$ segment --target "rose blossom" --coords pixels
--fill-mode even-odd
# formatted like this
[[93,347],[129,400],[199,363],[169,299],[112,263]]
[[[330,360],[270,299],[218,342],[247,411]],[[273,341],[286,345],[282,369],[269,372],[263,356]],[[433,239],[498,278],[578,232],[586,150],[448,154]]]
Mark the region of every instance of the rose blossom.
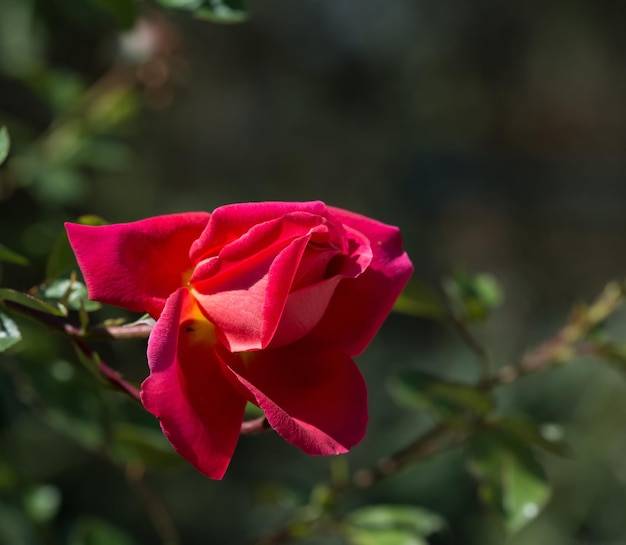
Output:
[[129,223],[95,227],[66,223],[69,239],[85,279],[91,299],[150,314],[157,321],[148,341],[149,376],[142,384],[141,399],[146,409],[156,416],[172,446],[206,476],[220,479],[226,470],[238,440],[246,402],[260,406],[272,428],[285,439],[313,456],[345,453],[363,438],[367,421],[367,394],[363,379],[351,357],[360,354],[371,341],[412,273],[412,263],[403,251],[398,228],[319,202],[265,202],[227,205],[213,211],[159,216]]

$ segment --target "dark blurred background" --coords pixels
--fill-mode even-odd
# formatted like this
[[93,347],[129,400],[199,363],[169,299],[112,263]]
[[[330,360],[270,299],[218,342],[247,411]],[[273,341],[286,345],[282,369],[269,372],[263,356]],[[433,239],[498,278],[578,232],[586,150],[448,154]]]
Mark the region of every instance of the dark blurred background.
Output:
[[[608,280],[623,278],[626,265],[626,63],[625,4],[601,0],[541,2],[382,0],[249,0],[250,21],[231,26],[213,24],[143,6],[136,26],[123,32],[97,2],[61,0],[0,0],[0,124],[7,124],[13,141],[11,158],[0,172],[0,241],[29,256],[35,268],[5,268],[3,285],[24,290],[42,280],[45,258],[66,221],[88,212],[115,222],[178,211],[207,210],[235,201],[319,199],[400,226],[418,277],[434,285],[456,270],[490,272],[502,284],[506,302],[477,333],[500,365],[510,362],[558,328],[574,303],[594,297]],[[586,360],[524,381],[502,393],[501,406],[512,413],[526,412],[539,421],[562,423],[576,455],[570,460],[544,459],[555,491],[545,513],[510,541],[516,544],[626,544],[626,391],[618,373]],[[119,474],[43,422],[14,391],[15,367],[23,360],[35,365],[46,347],[30,346],[0,359],[10,371],[0,390],[0,527],[16,523],[25,490],[46,485],[61,499],[54,527],[62,534],[85,514],[110,521],[142,544],[158,542],[137,498]],[[243,438],[224,482],[209,482],[184,464],[147,476],[170,510],[186,545],[240,543],[279,520],[328,473],[328,460],[311,459],[272,435]],[[428,420],[394,406],[382,385],[393,370],[407,365],[457,378],[475,378],[477,364],[453,334],[436,324],[393,315],[360,362],[370,386],[371,423],[367,439],[347,458],[353,468],[366,466],[417,436]],[[409,502],[444,514],[450,527],[433,544],[496,544],[458,448],[349,498],[348,504]],[[111,364],[138,380],[145,376],[144,343],[101,348]],[[16,529],[10,545],[40,543]],[[59,344],[57,366],[73,358],[71,351]],[[2,485],[4,471],[21,486]],[[618,318],[612,326],[624,335],[624,320]]]

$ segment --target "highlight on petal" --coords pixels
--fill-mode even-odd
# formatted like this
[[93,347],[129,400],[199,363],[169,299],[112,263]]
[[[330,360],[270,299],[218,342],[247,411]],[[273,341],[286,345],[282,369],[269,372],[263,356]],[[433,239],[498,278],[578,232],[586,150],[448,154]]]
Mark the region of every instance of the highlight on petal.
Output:
[[325,218],[307,213],[295,212],[253,227],[247,234],[225,246],[219,254],[198,264],[190,281],[194,295],[211,321],[216,325],[220,339],[231,352],[240,352],[265,348],[271,342],[282,316],[285,305],[304,254],[311,238],[317,235],[328,235],[329,227]]
[[200,212],[159,216],[135,222],[102,226],[90,226],[67,223],[66,228],[70,242],[85,280],[91,299],[139,312],[147,312],[158,318],[168,296],[180,287],[184,286],[186,281],[185,275],[192,265],[189,255],[190,246],[200,235],[210,217],[209,213]]
[[191,251],[191,259],[196,262],[210,255],[215,255],[213,252],[243,235],[256,226],[294,212],[303,212],[315,215],[325,215],[326,205],[318,200],[312,202],[268,202],[238,203],[219,207],[212,212],[211,217],[203,233],[193,245]]
[[311,338],[340,347],[352,356],[360,354],[372,340],[391,310],[394,303],[408,281],[413,271],[413,266],[409,258],[402,248],[402,242],[399,229],[348,211],[329,207],[331,215],[346,226],[368,238],[373,255],[369,266],[365,272],[356,278],[343,280],[338,286],[323,319],[311,334]]
[[187,289],[182,287],[168,299],[162,314],[151,334],[148,345],[148,357],[151,374],[142,384],[141,399],[146,409],[160,419],[162,429],[176,451],[205,475],[214,479],[221,479],[227,469],[238,439],[246,401],[225,377],[221,369],[221,364],[213,349],[215,341],[213,327],[204,317]]
[[368,420],[366,387],[360,371],[350,357],[335,349],[321,349],[313,343],[304,341],[279,349],[249,353],[238,359],[233,360],[222,349],[217,352],[232,372],[234,378],[251,393],[256,403],[263,410],[268,421],[274,430],[285,439],[310,455],[329,455],[345,453],[363,438]]

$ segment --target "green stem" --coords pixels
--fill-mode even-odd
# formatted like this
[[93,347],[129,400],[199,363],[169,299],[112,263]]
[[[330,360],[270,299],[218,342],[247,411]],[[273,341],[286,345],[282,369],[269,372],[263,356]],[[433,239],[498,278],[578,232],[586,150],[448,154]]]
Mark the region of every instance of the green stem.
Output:
[[[116,389],[126,394],[135,400],[140,401],[140,390],[130,383],[124,380],[120,374],[104,362],[95,351],[86,344],[84,340],[114,340],[147,338],[152,330],[152,326],[148,324],[139,324],[127,326],[108,326],[98,325],[81,328],[75,325],[67,319],[47,313],[10,301],[3,301],[3,305],[20,314],[47,326],[53,330],[65,334],[73,343],[77,350],[79,350],[90,360],[97,358],[98,368],[104,379]],[[242,422],[240,433],[245,436],[272,430],[264,416],[256,419]]]

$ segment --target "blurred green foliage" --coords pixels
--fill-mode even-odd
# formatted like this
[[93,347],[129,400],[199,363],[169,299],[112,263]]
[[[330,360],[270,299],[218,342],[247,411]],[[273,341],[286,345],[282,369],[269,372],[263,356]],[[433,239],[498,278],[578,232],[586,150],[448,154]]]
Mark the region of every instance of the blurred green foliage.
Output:
[[[249,19],[242,1],[0,0],[0,422],[0,544],[255,543],[264,534],[267,543],[446,544],[619,543],[626,534],[621,508],[626,500],[623,429],[626,422],[624,386],[610,364],[624,372],[624,313],[618,309],[596,320],[586,306],[580,311],[594,326],[575,320],[565,334],[574,337],[547,356],[562,367],[493,392],[484,382],[511,361],[525,361],[521,349],[553,337],[573,299],[590,297],[606,281],[626,270],[623,248],[623,140],[626,124],[618,69],[624,59],[621,32],[624,10],[606,2],[580,2],[557,7],[541,4],[395,2],[267,1],[251,3],[249,25],[219,27],[202,21],[229,23]],[[243,439],[224,483],[207,482],[187,467],[171,449],[152,418],[101,374],[102,359],[115,366],[132,385],[145,377],[145,341],[97,344],[97,352],[75,354],[71,343],[18,315],[12,303],[71,322],[76,327],[133,320],[87,302],[61,223],[92,212],[117,221],[185,209],[209,209],[229,201],[320,198],[400,225],[420,276],[402,296],[380,340],[359,360],[370,386],[372,421],[367,439],[342,462],[308,459],[270,435]],[[349,480],[355,468],[374,468],[391,453],[418,444],[410,467],[361,489]],[[456,439],[450,445],[420,441],[434,428]],[[446,450],[431,460],[429,448]]]

